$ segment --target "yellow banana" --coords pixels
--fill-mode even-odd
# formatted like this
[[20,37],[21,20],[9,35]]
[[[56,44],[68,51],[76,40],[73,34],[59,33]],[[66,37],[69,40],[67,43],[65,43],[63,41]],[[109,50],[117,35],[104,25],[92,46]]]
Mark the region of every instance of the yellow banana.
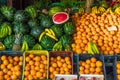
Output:
[[53,30],[51,29],[49,29],[52,35],[55,36],[55,34]]
[[84,8],[80,8],[78,12],[80,15],[84,14]]
[[39,37],[39,42],[40,42],[42,38],[45,34],[47,32],[42,32]]
[[59,40],[54,36],[50,34],[46,33],[46,35],[57,41]]
[[25,40],[25,51],[29,50],[29,47],[27,42]]
[[120,15],[120,7],[117,7],[114,12],[115,12],[115,13]]
[[45,31],[47,33],[52,34],[50,30],[46,28]]
[[24,52],[26,47],[25,42],[26,41],[24,41],[21,48],[21,51]]

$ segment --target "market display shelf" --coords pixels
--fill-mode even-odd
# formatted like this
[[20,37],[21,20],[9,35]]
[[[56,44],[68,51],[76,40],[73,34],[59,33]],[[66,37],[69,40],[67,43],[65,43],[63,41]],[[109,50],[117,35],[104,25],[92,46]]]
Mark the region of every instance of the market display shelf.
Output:
[[[30,50],[32,51],[27,51],[24,53],[17,51],[0,51],[0,57],[3,55],[10,56],[14,56],[12,57],[17,56],[22,56],[23,58],[23,62],[21,72],[22,73],[20,79],[20,80],[24,80],[24,71],[25,65],[26,61],[25,63],[25,58],[27,55],[33,53],[31,54],[39,55],[43,54],[47,56],[48,57],[47,62],[48,60],[48,76],[47,74],[48,78],[47,76],[48,79],[43,79],[46,80],[50,80],[49,77],[50,72],[49,74],[50,61],[50,57],[56,57],[58,56],[65,57],[67,57],[65,56],[70,57],[72,64],[72,74],[74,75],[78,75],[78,79],[80,76],[81,75],[83,74],[80,74],[79,76],[79,60],[81,60],[85,61],[85,60],[90,58],[93,57],[94,57],[98,60],[102,61],[103,63],[103,68],[104,80],[117,80],[117,70],[116,65],[117,61],[120,61],[120,55],[109,55],[95,54],[97,55],[86,54],[82,55],[84,54],[76,55],[78,54],[73,54],[73,52],[71,51],[49,51],[49,52],[45,50]],[[38,80],[42,80],[40,79],[35,79]],[[1,61],[0,59],[0,63],[1,65]],[[94,74],[89,74],[92,75]]]

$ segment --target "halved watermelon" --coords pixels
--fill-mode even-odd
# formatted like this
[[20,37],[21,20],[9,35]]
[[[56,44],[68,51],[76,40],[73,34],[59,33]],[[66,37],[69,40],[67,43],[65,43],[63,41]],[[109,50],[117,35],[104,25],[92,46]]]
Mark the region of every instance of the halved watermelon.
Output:
[[52,18],[54,23],[57,24],[61,24],[69,20],[69,14],[65,12],[56,12],[58,13],[54,14]]

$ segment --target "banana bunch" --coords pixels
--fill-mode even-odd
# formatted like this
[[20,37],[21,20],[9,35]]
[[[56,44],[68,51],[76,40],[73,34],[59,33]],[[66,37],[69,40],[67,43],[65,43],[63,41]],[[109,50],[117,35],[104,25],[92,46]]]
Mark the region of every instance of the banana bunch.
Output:
[[84,8],[81,7],[78,12],[80,15],[83,15],[85,11],[84,12]]
[[98,14],[103,14],[106,10],[104,7],[100,6],[98,9]]
[[63,42],[59,41],[56,43],[55,44],[52,49],[54,51],[62,51],[63,45],[62,47],[62,43]]
[[97,14],[98,14],[98,11],[97,6],[93,6],[95,7],[92,7],[92,13]]
[[117,7],[114,12],[115,13],[120,15],[120,7]]
[[113,14],[115,12],[113,12],[111,7],[107,9],[105,13],[108,13]]
[[45,31],[42,32],[39,37],[39,42],[40,42],[43,36],[46,35],[57,41],[58,41],[58,40],[55,35],[54,31],[51,29],[46,28]]
[[28,44],[24,39],[23,45],[22,43],[21,51],[23,52],[29,50],[29,48]]
[[34,45],[32,49],[33,50],[42,50],[42,46],[41,45],[37,43],[37,44]]
[[11,35],[12,33],[12,29],[8,24],[4,23],[1,28],[0,31],[0,38],[3,38],[7,36],[7,35]]
[[97,44],[92,43],[94,42],[89,42],[88,45],[88,53],[92,54],[92,55],[100,53],[99,52],[99,51],[96,45]]
[[5,50],[6,49],[5,45],[1,42],[0,43],[0,50]]

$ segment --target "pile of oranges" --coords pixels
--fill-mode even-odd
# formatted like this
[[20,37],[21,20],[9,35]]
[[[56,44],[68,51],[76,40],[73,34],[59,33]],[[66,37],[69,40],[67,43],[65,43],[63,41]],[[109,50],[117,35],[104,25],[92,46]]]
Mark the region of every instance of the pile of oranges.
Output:
[[118,61],[116,65],[117,73],[117,80],[120,80],[120,61]]
[[79,64],[79,74],[103,74],[103,69],[102,71],[103,66],[102,68],[103,64],[102,61],[98,60],[94,57],[90,57],[92,58],[85,60],[87,61],[81,61],[80,59]]
[[48,69],[48,65],[47,56],[43,55],[36,56],[38,55],[35,56],[34,54],[29,54],[29,55],[25,57],[25,63],[26,61],[25,65],[24,76],[24,80],[28,80],[39,79],[46,79],[47,77],[47,75],[48,71],[47,73]]
[[54,80],[55,73],[56,74],[71,74],[72,72],[72,63],[70,57],[66,57],[62,58],[61,56],[56,56],[58,57],[51,57],[50,60],[50,71],[49,69],[50,73],[50,79]]
[[0,73],[0,80],[19,80],[22,73],[22,61],[23,57],[21,56],[13,56],[15,57],[3,55],[1,57],[1,61],[0,70],[1,68]]

